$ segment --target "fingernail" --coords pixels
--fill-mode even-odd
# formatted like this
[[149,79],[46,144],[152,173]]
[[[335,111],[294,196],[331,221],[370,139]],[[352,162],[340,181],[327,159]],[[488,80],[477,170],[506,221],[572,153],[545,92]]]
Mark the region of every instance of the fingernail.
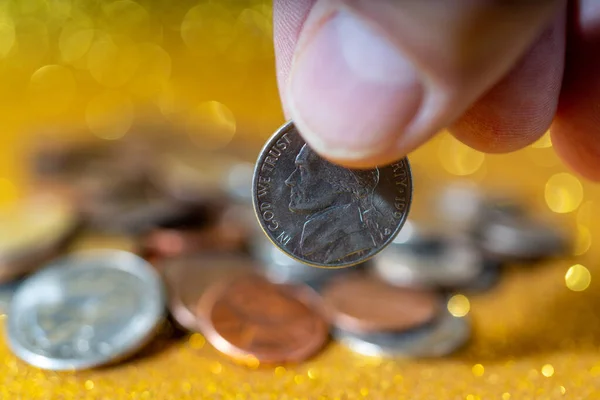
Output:
[[325,21],[312,37],[308,38],[295,56],[288,88],[288,105],[291,116],[306,140],[318,152],[336,159],[358,160],[388,151],[418,110],[423,90],[415,69],[396,46],[370,26],[358,16],[349,11],[339,10]]

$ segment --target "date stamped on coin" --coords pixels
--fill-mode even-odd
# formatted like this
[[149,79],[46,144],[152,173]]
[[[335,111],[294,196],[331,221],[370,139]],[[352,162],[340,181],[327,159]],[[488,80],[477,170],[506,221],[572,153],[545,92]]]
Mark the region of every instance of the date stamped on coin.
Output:
[[256,164],[253,180],[253,204],[261,227],[272,242],[288,255],[308,265],[325,268],[342,268],[360,263],[374,256],[392,241],[406,220],[412,199],[412,177],[408,160],[404,158],[389,165],[366,170],[344,168],[322,158],[305,143],[292,122],[288,122],[274,134],[263,149]]

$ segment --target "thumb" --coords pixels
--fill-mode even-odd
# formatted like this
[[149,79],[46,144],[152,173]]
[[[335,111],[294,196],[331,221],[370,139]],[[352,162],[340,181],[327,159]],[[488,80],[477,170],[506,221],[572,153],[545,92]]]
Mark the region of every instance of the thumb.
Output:
[[[549,23],[562,2],[558,0],[529,2],[416,0],[399,1],[389,0],[318,0],[314,2],[287,0],[275,0],[275,35],[280,89],[285,109],[309,145],[321,155],[335,162],[354,167],[369,167],[390,162],[406,154],[459,117],[485,92],[505,75]],[[305,18],[296,14],[306,12]]]

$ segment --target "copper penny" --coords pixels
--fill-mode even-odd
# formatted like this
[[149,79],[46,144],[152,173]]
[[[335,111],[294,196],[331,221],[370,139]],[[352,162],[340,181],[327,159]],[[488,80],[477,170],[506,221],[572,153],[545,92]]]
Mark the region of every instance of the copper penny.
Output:
[[324,289],[322,293],[326,309],[333,323],[340,328],[348,331],[361,333],[372,332],[409,330],[432,321],[438,314],[441,309],[442,299],[437,292],[405,288],[393,287],[366,274],[354,273],[332,280]]
[[192,331],[198,331],[200,322],[207,317],[196,309],[198,302],[207,289],[214,284],[230,278],[250,273],[258,269],[251,260],[245,257],[226,254],[212,254],[189,256],[163,260],[157,264],[157,269],[162,273],[169,292],[169,309],[174,318],[182,327]]
[[319,311],[319,296],[306,286],[278,285],[272,283],[257,274],[236,278],[215,286],[205,293],[197,308],[207,314],[207,324],[202,326],[202,330],[209,342],[219,350],[235,359],[256,358],[260,363],[269,364],[301,361],[310,357],[323,347],[328,337],[328,326]]

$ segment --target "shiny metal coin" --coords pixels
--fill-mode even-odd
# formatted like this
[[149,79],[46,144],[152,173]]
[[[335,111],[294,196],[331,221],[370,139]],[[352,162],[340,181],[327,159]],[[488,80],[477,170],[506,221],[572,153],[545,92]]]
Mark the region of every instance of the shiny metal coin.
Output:
[[80,219],[73,208],[72,203],[63,196],[47,193],[37,195],[26,200],[13,208],[3,210],[0,214],[0,282],[6,282],[33,271],[59,253],[73,237],[80,224]]
[[461,348],[469,339],[471,335],[471,328],[468,318],[457,318],[445,311],[434,323],[405,332],[391,332],[368,334],[358,334],[338,329],[333,330],[333,337],[345,346],[357,353],[367,356],[397,358],[429,358],[446,356]]
[[399,232],[408,214],[412,197],[412,178],[408,160],[404,158],[390,165],[367,170],[347,169],[326,161],[306,145],[293,123],[288,122],[274,134],[263,149],[256,164],[253,181],[253,204],[260,224],[266,235],[286,254],[308,265],[326,268],[339,268],[358,264],[372,257],[388,245]]
[[451,288],[467,286],[478,278],[483,271],[485,261],[483,255],[467,238],[459,236],[450,237],[435,231],[425,229],[413,221],[408,221],[402,231],[386,249],[373,259],[374,273],[390,284],[398,286],[430,288],[437,287]]
[[276,285],[258,275],[248,275],[233,278],[212,286],[202,297],[196,311],[207,316],[205,323],[201,326],[203,334],[212,345],[220,351],[235,359],[242,361],[252,358],[264,364],[276,364],[302,361],[316,354],[327,343],[329,328],[320,311],[320,299],[316,293],[305,285]]
[[516,260],[536,260],[541,258],[562,255],[569,251],[570,245],[567,235],[562,231],[550,225],[526,216],[520,217],[512,217],[502,216],[485,220],[476,230],[475,237],[480,248],[488,255],[503,259]]
[[260,271],[255,263],[246,257],[229,254],[197,254],[169,259],[165,259],[157,263],[157,267],[161,272],[167,285],[169,294],[169,310],[178,324],[191,331],[198,331],[199,327],[206,318],[204,314],[197,313],[197,305],[201,297],[210,286],[223,280]]
[[231,166],[227,174],[226,185],[228,195],[231,200],[245,204],[252,204],[252,179],[254,168],[253,164],[244,162],[238,162]]
[[475,182],[458,180],[445,186],[436,197],[435,206],[437,213],[439,219],[444,222],[444,226],[448,225],[451,226],[453,231],[460,230],[460,231],[469,230],[482,221],[492,217],[501,215],[508,216],[522,216],[526,213],[524,205],[513,198],[504,197],[484,192]]
[[18,357],[30,364],[44,369],[57,370],[85,369],[117,361],[139,349],[152,338],[157,328],[163,320],[166,297],[160,277],[148,263],[131,253],[113,250],[95,250],[75,253],[50,265],[23,283],[15,293],[10,306],[7,322],[8,342],[11,349]]
[[410,288],[400,288],[391,286],[376,278],[356,271],[335,279],[325,286],[322,292],[324,307],[331,322],[342,330],[358,333],[371,333],[385,331],[406,331],[423,325],[435,319],[440,312],[443,302],[443,298],[437,291],[421,290]]
[[15,292],[24,280],[16,280],[8,283],[0,284],[0,315],[4,315],[8,313],[8,310],[13,296]]
[[265,275],[271,282],[281,284],[305,283],[318,290],[325,282],[334,277],[346,273],[343,269],[328,269],[311,267],[294,259],[282,252],[261,233],[253,239],[251,250],[256,259],[260,261],[260,265]]

